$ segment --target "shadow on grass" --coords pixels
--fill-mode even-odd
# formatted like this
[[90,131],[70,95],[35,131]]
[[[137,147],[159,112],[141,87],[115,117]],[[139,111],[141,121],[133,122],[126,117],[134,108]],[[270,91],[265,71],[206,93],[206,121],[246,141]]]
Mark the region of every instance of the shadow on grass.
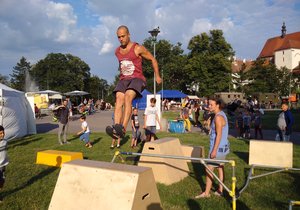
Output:
[[[200,163],[192,162],[192,165],[194,173],[194,177],[197,181],[199,184],[201,189],[204,191],[205,187],[205,184],[202,178],[202,176],[206,174],[205,169],[205,167]],[[191,172],[190,175],[191,176],[192,176]]]
[[15,141],[11,141],[10,140],[9,145],[8,149],[13,148],[20,146],[24,146],[37,141],[42,140],[42,138],[40,137],[38,138],[30,138],[22,140],[19,139]]
[[91,142],[92,144],[93,145],[94,145],[100,142],[101,139],[102,141],[102,137],[100,137],[95,139]]
[[188,199],[187,201],[187,205],[190,210],[201,210],[201,206],[200,208],[199,203],[192,199]]
[[125,135],[125,136],[122,140],[121,138],[120,144],[121,146],[124,145],[129,141],[130,137],[129,135]]
[[58,124],[46,123],[42,123],[40,124],[36,124],[36,127],[37,133],[46,133],[57,128],[58,128]]
[[47,176],[53,172],[57,169],[56,167],[53,167],[49,168],[45,170],[44,170],[35,176],[34,176],[27,181],[27,182],[20,186],[14,189],[9,191],[3,192],[3,195],[6,196],[13,194],[27,187],[28,187],[37,181],[41,179],[42,179]]
[[234,151],[233,153],[239,157],[241,159],[247,164],[248,164],[249,158],[249,152],[244,152]]
[[[251,209],[243,202],[239,200],[237,200],[236,203],[236,209],[249,210]],[[227,200],[229,199],[226,200],[231,202],[231,200]]]

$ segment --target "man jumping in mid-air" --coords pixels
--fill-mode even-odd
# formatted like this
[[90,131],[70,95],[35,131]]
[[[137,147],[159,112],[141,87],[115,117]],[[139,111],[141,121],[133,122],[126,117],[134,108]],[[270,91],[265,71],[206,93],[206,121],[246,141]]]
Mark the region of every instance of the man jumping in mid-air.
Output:
[[132,100],[136,97],[142,97],[141,93],[146,85],[146,80],[143,74],[142,67],[142,58],[149,60],[152,62],[153,69],[155,73],[155,80],[159,85],[162,81],[162,80],[159,74],[159,70],[157,61],[154,57],[145,47],[134,42],[130,42],[130,34],[127,26],[122,25],[118,27],[117,32],[117,36],[120,43],[120,46],[115,50],[115,54],[119,62],[120,75],[120,79],[114,91],[116,98],[115,109],[114,113],[115,119],[115,126],[107,126],[106,130],[107,134],[114,138],[124,137],[129,120],[131,115],[132,109]]

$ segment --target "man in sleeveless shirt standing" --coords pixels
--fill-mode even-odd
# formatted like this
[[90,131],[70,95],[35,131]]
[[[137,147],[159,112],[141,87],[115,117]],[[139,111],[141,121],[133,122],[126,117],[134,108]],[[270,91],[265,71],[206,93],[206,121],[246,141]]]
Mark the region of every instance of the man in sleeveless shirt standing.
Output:
[[107,133],[114,138],[119,137],[123,138],[131,115],[132,109],[132,100],[136,97],[142,97],[141,93],[146,85],[146,80],[143,74],[142,67],[142,60],[143,58],[151,61],[155,75],[155,79],[158,85],[162,82],[162,80],[159,74],[159,70],[157,61],[154,57],[145,47],[134,42],[130,42],[130,34],[127,26],[122,25],[118,27],[117,32],[117,36],[120,43],[120,46],[115,50],[115,54],[119,62],[120,79],[114,91],[116,98],[115,109],[114,113],[115,119],[115,124],[113,127],[109,126],[105,129]]

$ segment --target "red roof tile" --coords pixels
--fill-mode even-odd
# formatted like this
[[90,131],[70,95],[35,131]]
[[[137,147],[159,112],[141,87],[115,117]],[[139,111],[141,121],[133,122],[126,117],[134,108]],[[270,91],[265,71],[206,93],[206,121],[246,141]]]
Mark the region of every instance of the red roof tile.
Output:
[[242,60],[237,60],[239,59],[235,60],[231,63],[231,67],[232,73],[236,73],[241,71],[242,69],[243,64],[245,64],[245,70],[243,71],[247,71],[252,67],[253,61],[249,60],[245,60],[245,62]]
[[274,56],[275,51],[292,48],[295,48],[300,49],[300,32],[294,32],[296,33],[286,34],[284,38],[281,38],[281,36],[275,37],[268,39],[263,48],[259,56],[259,58],[263,58],[270,57]]

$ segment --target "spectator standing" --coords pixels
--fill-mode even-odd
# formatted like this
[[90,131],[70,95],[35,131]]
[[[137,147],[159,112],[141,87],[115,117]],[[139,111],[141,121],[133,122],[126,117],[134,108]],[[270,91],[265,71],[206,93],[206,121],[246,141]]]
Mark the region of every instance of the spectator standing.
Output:
[[[228,121],[226,115],[222,110],[224,105],[220,99],[209,99],[209,105],[210,111],[215,114],[214,120],[213,118],[211,125],[210,142],[209,157],[207,158],[214,159],[223,160],[229,152],[228,129],[229,131]],[[220,181],[224,182],[224,165],[219,163],[208,163],[208,171],[206,168],[206,186],[205,191],[195,197],[196,198],[205,198],[210,197],[210,192],[212,187],[213,179],[213,175],[209,172],[215,170],[213,169],[218,168],[218,176]],[[217,196],[223,196],[223,187],[220,183],[218,189],[213,193]]]
[[[9,162],[7,154],[7,142],[4,138],[5,136],[5,131],[3,126],[1,124],[0,127],[0,189],[1,191],[3,187],[5,182],[5,174],[4,176],[6,166],[10,163]],[[0,197],[0,203],[4,200],[2,199],[4,198]]]
[[156,101],[156,99],[155,98],[151,98],[150,101],[150,106],[145,109],[144,118],[144,126],[146,137],[146,141],[154,141],[156,137],[156,121],[159,125],[161,129],[162,127],[159,118],[158,114],[158,110],[156,106],[155,107]]
[[242,112],[238,112],[238,116],[236,118],[235,127],[236,125],[237,133],[237,138],[240,139],[243,137],[244,130],[243,127],[243,114]]
[[[55,110],[54,110],[56,114],[55,114],[58,120],[59,129],[58,130],[58,140],[59,144],[63,145],[64,144],[70,144],[69,140],[68,142],[67,139],[67,135],[69,119],[69,110],[67,107],[68,102],[65,98],[65,100],[63,100],[63,104],[55,108]],[[62,141],[61,136],[63,136],[63,140]]]
[[138,115],[138,110],[139,109],[135,108],[133,109],[133,113],[131,117],[132,132],[132,136],[131,147],[133,148],[137,146],[137,142],[140,137],[141,137],[141,133],[139,129],[140,125]]
[[277,124],[277,134],[275,140],[279,141],[290,141],[290,136],[292,132],[292,127],[294,123],[294,119],[287,103],[282,103],[281,107],[282,111],[279,115],[278,117]]
[[189,106],[189,103],[187,103],[185,107],[182,109],[181,114],[181,118],[183,119],[184,123],[184,127],[187,132],[191,132],[191,124],[189,116],[190,112],[190,110],[188,106]]
[[258,132],[260,135],[260,139],[263,139],[262,126],[262,115],[260,111],[258,110],[256,110],[254,117],[254,123],[255,135],[255,139],[258,139]]
[[246,138],[250,139],[251,136],[250,135],[251,118],[250,114],[248,110],[245,110],[243,118],[243,137]]

